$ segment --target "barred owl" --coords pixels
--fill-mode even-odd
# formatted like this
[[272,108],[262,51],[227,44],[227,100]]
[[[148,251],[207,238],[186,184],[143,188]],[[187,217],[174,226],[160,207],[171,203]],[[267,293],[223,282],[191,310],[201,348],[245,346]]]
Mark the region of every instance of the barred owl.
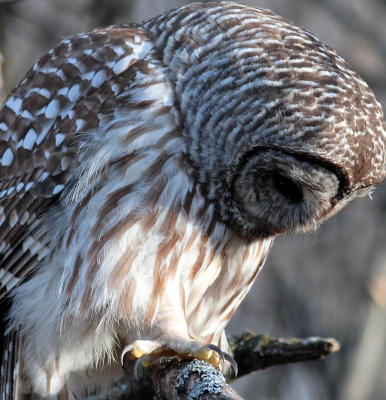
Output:
[[26,395],[76,397],[107,388],[122,373],[121,354],[149,365],[164,355],[204,358],[216,366],[227,347],[224,329],[251,286],[264,263],[276,235],[313,229],[357,196],[366,194],[385,177],[385,125],[381,109],[367,85],[336,53],[310,33],[271,12],[230,2],[196,3],[172,10],[140,24],[113,26],[68,38],[39,59],[9,96],[0,112],[0,264],[1,296],[11,303],[2,364],[2,397],[8,399]]

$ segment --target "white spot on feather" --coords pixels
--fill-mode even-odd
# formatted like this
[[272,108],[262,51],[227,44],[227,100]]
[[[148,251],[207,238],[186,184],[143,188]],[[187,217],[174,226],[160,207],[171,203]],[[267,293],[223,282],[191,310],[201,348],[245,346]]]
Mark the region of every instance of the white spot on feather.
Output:
[[60,95],[67,96],[69,90],[68,87],[64,87],[60,88],[57,92],[57,95]]
[[5,166],[9,166],[12,164],[14,157],[14,155],[11,149],[9,148],[7,148],[3,154],[2,161],[2,165]]
[[48,99],[50,98],[51,94],[48,90],[44,88],[40,88],[38,91],[39,94]]
[[77,119],[76,122],[76,127],[78,133],[85,125],[85,120],[81,119]]
[[113,69],[113,72],[118,75],[119,74],[123,72],[130,66],[134,63],[135,60],[133,55],[129,55],[129,56],[124,57],[118,61],[115,65]]
[[55,140],[55,146],[58,147],[64,140],[66,136],[64,134],[58,133],[57,135],[56,133]]
[[38,181],[41,182],[45,180],[49,175],[50,174],[46,171],[44,171],[40,177]]
[[33,117],[29,111],[25,110],[24,110],[21,115],[24,118],[29,119],[33,119]]
[[55,72],[59,78],[60,77],[64,82],[66,79],[66,77],[61,69],[59,69],[56,71]]
[[13,110],[15,114],[18,114],[21,108],[22,103],[22,99],[11,96],[6,103],[6,106],[12,110]]
[[45,114],[47,118],[53,118],[57,116],[59,111],[59,101],[56,99],[54,99],[48,104],[45,110]]
[[27,183],[25,189],[27,191],[33,186],[34,182],[31,181]]
[[68,97],[71,102],[74,102],[79,98],[80,94],[80,85],[78,84],[74,84],[68,92]]
[[31,150],[34,145],[37,138],[37,134],[35,130],[31,128],[29,130],[24,138],[23,143],[23,147],[27,150]]
[[140,58],[144,58],[147,53],[152,49],[152,43],[148,41],[143,41],[145,42],[141,42],[138,44],[134,44],[134,46],[131,42],[131,45],[133,49],[135,54]]
[[54,186],[56,187],[54,188],[52,194],[54,194],[54,195],[59,193],[59,192],[63,190],[64,186],[64,185],[61,184],[61,185]]
[[106,80],[106,76],[105,71],[101,70],[97,72],[92,79],[92,81],[91,83],[93,87],[98,87]]

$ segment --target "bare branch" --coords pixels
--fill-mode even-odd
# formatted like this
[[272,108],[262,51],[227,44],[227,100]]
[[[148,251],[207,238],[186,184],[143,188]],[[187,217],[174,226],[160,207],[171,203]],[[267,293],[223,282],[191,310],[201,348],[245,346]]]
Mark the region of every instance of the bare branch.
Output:
[[249,373],[276,365],[304,361],[323,359],[326,356],[339,350],[339,344],[335,339],[327,338],[314,337],[303,339],[295,338],[287,340],[281,339],[273,339],[266,335],[254,335],[250,331],[238,337],[230,338],[230,342],[239,370],[238,376],[240,377]]

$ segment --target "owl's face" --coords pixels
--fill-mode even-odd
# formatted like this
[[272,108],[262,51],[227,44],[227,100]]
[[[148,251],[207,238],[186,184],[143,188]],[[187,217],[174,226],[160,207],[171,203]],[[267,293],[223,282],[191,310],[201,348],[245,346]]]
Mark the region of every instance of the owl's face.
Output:
[[[267,237],[291,231],[304,231],[317,228],[318,223],[334,213],[340,206],[339,202],[343,201],[345,194],[347,182],[345,177],[337,167],[327,161],[301,153],[289,152],[284,149],[258,147],[251,150],[245,158],[238,162],[229,182],[229,203],[233,211],[229,222],[231,226],[243,236],[252,239]],[[346,201],[353,196],[347,196]]]

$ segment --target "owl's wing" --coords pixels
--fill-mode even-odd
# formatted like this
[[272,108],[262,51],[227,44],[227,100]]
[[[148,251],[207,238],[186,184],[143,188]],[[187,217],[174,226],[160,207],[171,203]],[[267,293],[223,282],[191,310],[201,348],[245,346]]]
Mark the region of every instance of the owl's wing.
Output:
[[[138,83],[138,77],[150,74],[149,64],[143,60],[153,49],[145,31],[135,25],[123,25],[100,29],[64,40],[56,47],[40,58],[10,95],[0,110],[0,300],[0,312],[3,316],[9,306],[9,300],[2,298],[27,276],[49,252],[50,240],[47,230],[38,216],[57,200],[63,190],[70,185],[75,170],[79,163],[77,155],[77,138],[114,119],[115,115],[130,106],[131,89]],[[17,333],[4,334],[4,324],[0,321],[1,368],[0,391],[3,399],[14,399],[17,393],[17,355],[15,349],[19,342]]]
[[79,161],[76,156],[76,137],[114,119],[114,114],[124,107],[130,107],[130,90],[135,84],[138,73],[147,68],[144,58],[153,49],[145,31],[134,25],[124,25],[95,30],[87,34],[80,34],[72,38],[63,40],[59,45],[40,58],[8,98],[0,112],[0,299],[33,270],[37,263],[49,253],[48,246],[50,239],[45,228],[40,222],[38,217],[51,203],[55,202],[62,191],[68,184]]

